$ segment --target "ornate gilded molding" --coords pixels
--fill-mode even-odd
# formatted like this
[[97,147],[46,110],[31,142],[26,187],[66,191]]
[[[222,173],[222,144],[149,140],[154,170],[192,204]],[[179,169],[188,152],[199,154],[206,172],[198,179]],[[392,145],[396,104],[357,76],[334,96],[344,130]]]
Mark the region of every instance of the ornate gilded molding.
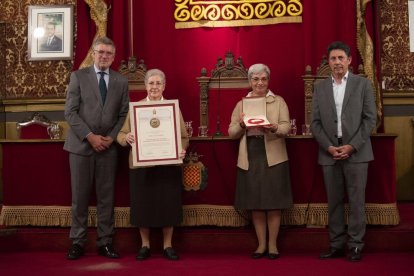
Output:
[[189,0],[175,0],[176,10],[175,8],[174,17],[176,21],[175,25],[176,29],[185,28],[210,27],[223,27],[244,26],[263,25],[283,23],[301,23],[302,19],[301,15],[303,11],[301,0],[227,0],[223,1]]
[[365,74],[366,74],[368,79],[370,79],[373,84],[377,110],[377,128],[382,124],[383,112],[381,94],[381,90],[376,73],[376,66],[374,60],[374,46],[370,35],[367,29],[365,20],[366,10],[367,5],[372,1],[370,0],[358,0],[356,5],[357,9],[357,47],[363,61]]
[[[110,7],[108,8],[105,0],[84,0],[90,8],[90,15],[92,20],[94,21],[97,28],[97,31],[94,37],[94,40],[100,37],[106,36],[107,29],[108,13]],[[93,64],[92,51],[93,53],[92,44],[87,55],[81,64],[80,68],[91,66]]]

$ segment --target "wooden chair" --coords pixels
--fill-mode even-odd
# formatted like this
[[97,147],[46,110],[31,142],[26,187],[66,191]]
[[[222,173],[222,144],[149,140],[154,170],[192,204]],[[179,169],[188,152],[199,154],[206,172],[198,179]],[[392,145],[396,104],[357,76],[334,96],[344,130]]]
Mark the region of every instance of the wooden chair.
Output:
[[247,70],[243,63],[242,58],[238,57],[236,61],[232,52],[228,51],[224,60],[220,57],[218,58],[214,68],[211,72],[211,76],[207,76],[207,68],[201,68],[201,76],[197,78],[200,88],[200,126],[207,126],[209,130],[209,135],[214,135],[219,136],[223,135],[228,136],[228,128],[231,118],[232,112],[237,102],[247,95],[250,88],[247,75]]
[[[322,80],[326,79],[327,77],[331,75],[331,70],[328,62],[326,56],[323,56],[319,67],[317,67],[315,76],[312,73],[312,69],[310,65],[305,66],[305,75],[302,76],[304,83],[304,89],[305,111],[305,123],[310,125],[311,121],[312,103],[312,98],[315,84],[316,84]],[[363,66],[361,63],[358,67],[358,75],[366,77]],[[352,67],[349,67],[349,68],[352,73]]]
[[147,96],[147,92],[146,92],[144,80],[147,69],[143,59],[142,58],[137,66],[135,57],[130,57],[127,64],[123,59],[121,62],[121,64],[118,70],[120,73],[128,78],[129,87],[129,91],[130,101],[133,102],[139,101]]

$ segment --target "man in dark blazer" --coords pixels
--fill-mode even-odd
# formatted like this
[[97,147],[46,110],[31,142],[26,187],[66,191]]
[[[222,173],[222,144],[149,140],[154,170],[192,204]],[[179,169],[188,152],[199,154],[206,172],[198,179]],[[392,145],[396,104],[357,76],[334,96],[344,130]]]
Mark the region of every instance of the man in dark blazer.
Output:
[[[97,233],[98,237],[97,244],[99,254],[111,258],[118,258],[119,254],[114,249],[112,243],[112,237],[114,233],[114,188],[117,163],[117,146],[114,142],[128,112],[129,99],[128,92],[128,80],[123,76],[109,68],[114,59],[115,47],[113,41],[106,37],[96,39],[93,45],[93,66],[75,71],[71,75],[67,95],[65,109],[65,117],[70,127],[67,138],[64,145],[64,149],[69,152],[69,158],[71,173],[72,201],[72,221],[70,233],[72,245],[66,257],[72,260],[77,259],[84,254],[84,248],[87,238],[88,207],[91,191],[95,184],[97,204]],[[101,95],[101,88],[105,90],[105,95]],[[102,74],[104,79],[100,80]]]
[[62,39],[56,36],[55,33],[55,24],[54,24],[50,22],[46,25],[46,32],[47,36],[45,40],[43,42],[40,47],[40,51],[57,52],[61,52],[63,48],[63,46]]
[[[321,259],[327,259],[345,256],[345,247],[348,246],[348,261],[359,261],[364,244],[363,240],[366,227],[365,204],[365,191],[368,169],[368,162],[374,159],[371,145],[370,136],[376,124],[376,108],[372,85],[368,79],[353,74],[348,70],[351,59],[349,46],[341,42],[334,42],[328,46],[327,54],[332,75],[325,80],[315,85],[313,97],[311,130],[319,145],[319,153],[318,162],[322,166],[328,201],[328,221],[330,241],[330,250],[319,255]],[[348,227],[346,231],[344,208],[345,191],[348,197],[349,207]]]

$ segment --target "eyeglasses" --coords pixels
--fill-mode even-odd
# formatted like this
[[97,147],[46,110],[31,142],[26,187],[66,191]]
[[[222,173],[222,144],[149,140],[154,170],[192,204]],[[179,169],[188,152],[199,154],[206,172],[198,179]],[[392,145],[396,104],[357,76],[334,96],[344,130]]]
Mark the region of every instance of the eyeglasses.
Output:
[[161,82],[148,82],[149,87],[150,86],[154,86],[158,87],[163,85],[163,83]]
[[100,50],[94,50],[94,52],[95,52],[100,56],[106,56],[110,57],[114,55],[114,53],[112,52]]
[[267,82],[268,80],[269,79],[265,77],[261,78],[255,77],[250,79],[254,82],[259,82],[259,81],[263,82]]

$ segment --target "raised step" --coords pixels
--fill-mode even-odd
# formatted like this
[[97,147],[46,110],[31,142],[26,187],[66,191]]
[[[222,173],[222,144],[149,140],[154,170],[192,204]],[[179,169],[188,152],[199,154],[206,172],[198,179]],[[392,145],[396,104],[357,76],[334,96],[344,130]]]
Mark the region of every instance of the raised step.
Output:
[[[252,225],[240,228],[206,227],[176,227],[174,231],[173,244],[181,252],[249,252],[256,248],[256,238]],[[64,252],[70,247],[69,228],[9,227],[0,227],[0,252],[21,251],[60,251]],[[414,247],[414,203],[399,205],[401,221],[400,225],[394,226],[376,226],[368,225],[365,240],[366,244],[365,251],[371,252],[384,251],[393,251],[397,252],[412,251]],[[328,228],[316,228],[292,226],[282,226],[279,234],[278,247],[281,252],[304,252],[309,251],[316,252],[326,249],[329,245]],[[114,243],[116,248],[121,254],[135,252],[140,244],[138,228],[117,228],[115,234]],[[162,247],[162,237],[160,228],[151,231],[151,247],[155,250]],[[88,241],[86,251],[96,251],[96,228],[90,228],[88,232]]]

